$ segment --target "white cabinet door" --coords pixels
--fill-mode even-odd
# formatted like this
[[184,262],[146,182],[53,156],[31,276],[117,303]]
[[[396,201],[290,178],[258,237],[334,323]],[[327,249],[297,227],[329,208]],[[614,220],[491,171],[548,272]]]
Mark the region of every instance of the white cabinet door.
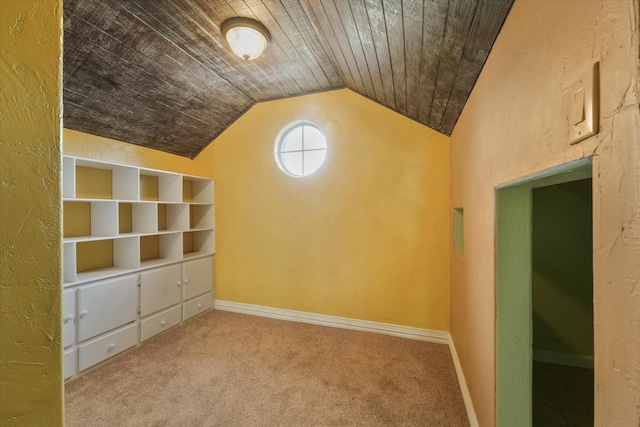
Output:
[[71,289],[63,291],[63,341],[64,349],[75,343],[75,302],[76,304],[75,295],[75,289]]
[[85,340],[125,324],[136,320],[138,303],[137,274],[116,279],[103,281],[93,285],[82,287],[77,291],[78,305],[78,329],[79,341]]
[[140,299],[141,313],[143,317],[163,309],[180,302],[181,298],[181,265],[175,265],[141,273]]
[[205,293],[213,291],[213,258],[210,257],[183,263],[184,300],[186,300]]

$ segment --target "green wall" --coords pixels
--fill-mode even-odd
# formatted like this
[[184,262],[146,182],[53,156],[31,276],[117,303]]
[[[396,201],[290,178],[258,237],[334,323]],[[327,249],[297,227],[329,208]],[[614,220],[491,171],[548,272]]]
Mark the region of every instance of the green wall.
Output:
[[532,281],[533,297],[533,349],[559,353],[587,356],[593,356],[593,292],[591,179],[533,189]]

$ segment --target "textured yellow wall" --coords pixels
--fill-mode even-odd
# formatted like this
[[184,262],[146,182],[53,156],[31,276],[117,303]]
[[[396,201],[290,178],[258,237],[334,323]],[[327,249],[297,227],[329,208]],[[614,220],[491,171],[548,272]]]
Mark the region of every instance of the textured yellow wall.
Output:
[[63,150],[65,155],[76,156],[94,160],[110,162],[187,174],[193,174],[194,162],[190,159],[136,145],[64,128],[63,133]]
[[[495,424],[495,355],[494,186],[573,160],[593,155],[595,377],[595,426],[637,426],[640,422],[640,335],[638,327],[640,312],[640,140],[638,15],[640,8],[638,0],[604,1],[531,1],[517,0],[500,34],[451,138],[451,206],[465,208],[465,257],[451,256],[451,331],[481,427]],[[568,102],[570,85],[596,61],[600,61],[601,95],[601,129],[599,134],[571,147],[568,142]]]
[[0,5],[0,252],[1,259],[0,278],[0,426],[58,426],[63,424],[62,413],[63,406],[61,348],[61,300],[62,278],[61,255],[60,146],[62,0],[33,1],[1,0]]
[[[213,170],[216,188],[216,299],[446,331],[449,327],[449,248],[450,236],[449,194],[449,142],[448,138],[347,90],[329,92],[258,104],[231,126],[195,159],[198,171]],[[325,163],[318,172],[304,179],[292,178],[280,171],[274,159],[274,146],[277,135],[286,124],[303,119],[317,123],[325,131],[328,141],[328,155]]]

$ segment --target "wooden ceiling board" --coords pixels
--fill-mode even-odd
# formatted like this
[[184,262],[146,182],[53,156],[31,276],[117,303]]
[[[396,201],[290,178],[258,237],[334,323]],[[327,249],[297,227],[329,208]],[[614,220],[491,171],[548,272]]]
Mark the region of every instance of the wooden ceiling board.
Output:
[[[100,135],[135,143],[189,157],[193,156],[211,141],[211,136],[220,132],[255,102],[253,101],[166,38],[160,37],[146,25],[116,2],[103,2],[91,8],[91,2],[81,2],[79,7],[65,9],[64,125],[70,128],[96,133],[94,122],[101,121]],[[92,120],[84,120],[85,113],[74,109],[89,108],[100,115],[92,114]]]
[[506,2],[496,2],[492,0],[479,0],[467,37],[462,57],[456,72],[456,79],[451,90],[450,99],[445,110],[442,122],[442,128],[444,133],[450,134],[463,108],[488,57],[493,41],[489,44],[486,39],[485,33],[498,34],[510,9],[511,5]]
[[352,14],[352,6],[350,2],[324,2],[323,6],[329,17],[339,28],[334,29],[334,33],[338,35],[339,40],[343,40],[344,45],[349,51],[354,61],[356,70],[364,87],[364,93],[369,97],[375,99],[376,95],[367,57],[362,39],[355,20]]
[[402,7],[403,3],[399,0],[382,0],[382,9],[386,25],[386,31],[389,44],[389,52],[392,68],[392,74],[395,97],[396,109],[403,114],[407,113],[406,75],[405,51],[404,34],[405,30],[402,20]]
[[[144,20],[156,19],[160,24],[160,31],[169,39],[183,47],[190,54],[208,64],[230,82],[256,101],[260,101],[322,90],[328,90],[343,86],[323,50],[309,45],[298,31],[290,29],[295,28],[288,14],[279,14],[271,13],[285,8],[279,1],[235,1],[212,0],[208,1],[185,1],[169,3],[164,8],[158,8],[154,3],[142,1],[135,2],[139,17]],[[245,61],[236,57],[230,50],[219,29],[223,21],[234,16],[248,17],[259,20],[269,28],[272,38],[269,48],[269,55],[264,55],[253,61]],[[287,0],[286,5],[295,14],[301,6],[297,0]],[[299,23],[304,29],[304,23],[302,19]],[[148,10],[140,11],[144,5]],[[202,43],[208,39],[212,43]],[[170,23],[178,20],[178,24]]]
[[419,101],[418,99],[417,121],[424,124],[428,124],[434,97],[434,93],[440,67],[441,56],[440,54],[444,42],[447,20],[440,17],[448,15],[449,0],[441,0],[439,1],[431,1],[424,4],[423,13],[423,30],[422,43],[424,47],[422,50],[419,87],[418,91]]
[[513,2],[509,0],[305,0],[333,54],[334,64],[344,78],[347,87],[429,127],[448,135],[452,130],[486,59],[485,53],[489,52]]
[[419,88],[422,61],[424,22],[424,1],[410,2],[402,7],[404,32],[405,52],[405,78],[407,103],[406,108],[406,115],[416,121],[418,117],[419,95],[420,95]]
[[[318,20],[315,15],[314,11],[307,7],[304,7],[310,20],[315,23],[314,27],[325,49],[334,69],[339,76],[344,85],[348,87],[353,87],[355,83],[339,47],[337,47],[337,41],[334,35],[328,20]],[[336,52],[339,54],[336,57]]]
[[428,121],[427,126],[447,134],[452,133],[442,122],[445,110],[450,100],[451,93],[467,39],[468,30],[473,18],[477,4],[477,0],[468,0],[457,2],[450,2],[447,13],[444,39],[440,52],[440,62]]
[[[211,20],[206,10],[199,9],[197,2],[192,2],[190,6],[180,3],[167,2],[162,8],[157,7],[155,3],[142,1],[128,5],[129,10],[144,22],[151,22],[160,35],[181,48],[188,55],[196,59],[228,82],[250,99],[255,93],[268,93],[271,97],[283,92],[287,93],[296,87],[293,83],[278,81],[271,77],[275,72],[269,64],[263,64],[259,68],[254,61],[242,61],[226,49],[226,42],[220,33],[218,26],[226,18],[221,18],[217,24]],[[235,16],[235,12],[230,8],[226,2],[222,1],[217,7],[216,11],[224,16]],[[191,12],[190,16],[185,16],[184,11]]]
[[[373,49],[377,63],[377,71],[374,66],[373,73],[379,72],[379,76],[373,76],[374,81],[380,78],[383,88],[383,95],[379,95],[378,99],[381,104],[388,106],[393,109],[397,110],[392,66],[389,51],[389,44],[387,36],[387,28],[382,7],[382,0],[364,0],[364,7],[360,4],[356,4],[354,15],[361,24],[362,32],[366,34],[367,26],[371,33],[371,37],[373,42]],[[366,20],[364,15],[358,11],[363,9],[366,13]],[[366,45],[368,53],[371,49],[368,44]]]
[[[448,135],[454,126],[514,0],[103,0],[102,0],[64,0],[64,126],[192,158],[257,102],[346,87],[427,126]],[[233,54],[220,31],[223,21],[236,15],[261,21],[271,33],[271,42],[264,54],[252,61],[245,61]]]
[[[327,90],[344,85],[342,81],[337,74],[317,36],[317,33],[309,19],[304,8],[299,1],[289,3],[285,8],[281,2],[273,2],[267,5],[279,25],[283,34],[287,34],[292,47],[303,60],[306,65],[313,74],[323,90]],[[318,61],[318,56],[321,51],[325,56],[322,61]],[[288,35],[289,29],[295,29],[292,33]]]

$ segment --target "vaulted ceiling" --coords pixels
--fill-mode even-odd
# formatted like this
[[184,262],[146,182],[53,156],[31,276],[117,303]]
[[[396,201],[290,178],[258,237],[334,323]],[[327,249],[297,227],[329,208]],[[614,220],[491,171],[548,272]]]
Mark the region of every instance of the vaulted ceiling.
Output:
[[[447,135],[451,133],[514,0],[102,0],[64,0],[64,126],[70,128],[192,158],[257,102],[346,87],[408,117]],[[233,54],[220,32],[220,25],[226,19],[235,16],[250,17],[264,23],[271,35],[271,44],[260,57],[252,61],[242,60]]]

